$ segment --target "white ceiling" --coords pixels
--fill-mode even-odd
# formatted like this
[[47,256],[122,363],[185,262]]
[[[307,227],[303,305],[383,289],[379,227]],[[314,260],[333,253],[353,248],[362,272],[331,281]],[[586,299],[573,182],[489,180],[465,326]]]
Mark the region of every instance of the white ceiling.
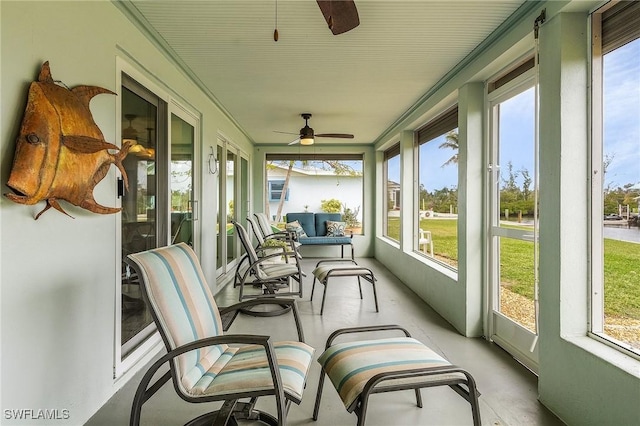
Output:
[[309,124],[318,133],[353,133],[354,140],[316,138],[316,143],[335,144],[348,143],[369,144],[374,142],[440,80],[521,6],[524,0],[458,1],[402,0],[355,0],[361,24],[352,31],[335,36],[330,31],[316,2],[311,0],[277,0],[277,25],[280,41],[273,41],[276,11],[276,0],[243,0],[179,1],[121,1],[121,9],[167,50],[256,144],[287,144],[297,136],[275,133],[274,130],[297,133],[304,123],[299,113],[308,112],[314,114]]

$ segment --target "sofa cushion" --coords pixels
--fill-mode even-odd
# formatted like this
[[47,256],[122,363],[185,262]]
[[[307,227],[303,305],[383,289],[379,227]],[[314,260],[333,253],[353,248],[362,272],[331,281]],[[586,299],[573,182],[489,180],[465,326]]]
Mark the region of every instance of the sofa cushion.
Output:
[[337,222],[341,221],[341,213],[315,213],[315,236],[327,236],[327,230],[326,221],[333,221]]
[[307,235],[304,230],[304,229],[299,222],[300,221],[294,220],[295,221],[286,223],[286,228],[285,226],[286,231],[291,232],[295,232],[296,234],[296,239],[298,239],[302,237],[307,237]]
[[319,234],[316,234],[316,229],[314,219],[314,213],[310,212],[304,212],[300,213],[288,213],[286,216],[288,222],[298,221],[301,226],[308,237],[314,237]]
[[334,236],[336,237],[345,236],[345,231],[346,223],[344,222],[328,221],[326,222],[327,230],[327,236]]
[[343,245],[352,244],[352,240],[350,236],[334,237],[328,236],[324,236],[324,237],[300,238],[299,242],[304,245]]

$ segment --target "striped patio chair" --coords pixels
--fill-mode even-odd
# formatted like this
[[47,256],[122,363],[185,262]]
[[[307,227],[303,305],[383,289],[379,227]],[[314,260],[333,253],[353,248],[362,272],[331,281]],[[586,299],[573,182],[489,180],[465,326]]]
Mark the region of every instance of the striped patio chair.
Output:
[[[324,353],[317,359],[322,368],[313,416],[316,421],[318,417],[325,374],[329,377],[348,412],[357,414],[357,426],[364,426],[369,398],[371,394],[414,389],[418,407],[422,408],[421,388],[440,386],[449,386],[470,403],[474,426],[481,426],[478,395],[474,379],[468,372],[450,363],[421,342],[412,338],[407,330],[396,325],[382,325],[380,326],[356,327],[337,330],[329,336]],[[353,341],[341,343],[333,343],[336,338],[344,334],[381,331],[383,330],[401,330],[405,335],[401,337]],[[396,424],[402,424],[400,416]]]
[[[234,280],[240,288],[239,295],[239,301],[254,298],[272,298],[278,296],[297,296],[302,297],[302,280],[305,275],[301,268],[298,256],[290,256],[289,254],[295,252],[292,241],[289,241],[285,247],[262,248],[257,250],[252,246],[250,236],[246,230],[240,223],[233,221],[236,233],[245,251],[245,255],[238,264]],[[262,289],[262,294],[245,294],[245,285],[257,287]]]
[[[130,262],[139,274],[144,296],[151,309],[152,316],[165,344],[167,353],[151,366],[142,379],[133,401],[130,425],[139,425],[143,404],[171,378],[177,394],[186,401],[196,403],[225,401],[220,409],[194,419],[195,424],[236,424],[238,419],[255,419],[271,425],[285,425],[290,402],[300,404],[314,349],[306,344],[294,299],[272,299],[247,301],[225,308],[218,309],[194,251],[185,242],[175,245],[129,255]],[[298,341],[273,342],[270,336],[263,335],[224,335],[240,310],[258,304],[290,305],[298,332]],[[259,397],[275,395],[276,416],[254,408]],[[149,386],[156,371],[168,362],[169,371]]]
[[291,239],[291,232],[281,231],[275,231],[270,222],[267,215],[264,213],[254,213],[254,216],[257,223],[257,229],[262,235],[263,239],[276,238]]

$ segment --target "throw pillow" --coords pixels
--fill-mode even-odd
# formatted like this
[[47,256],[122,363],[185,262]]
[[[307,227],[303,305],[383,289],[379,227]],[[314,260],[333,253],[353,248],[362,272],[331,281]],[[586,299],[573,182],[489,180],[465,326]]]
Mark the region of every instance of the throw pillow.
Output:
[[327,236],[332,236],[336,237],[341,236],[345,236],[345,231],[346,223],[344,222],[328,221],[326,222],[327,228]]
[[307,236],[304,230],[300,224],[299,221],[295,220],[297,221],[290,222],[286,224],[285,228],[287,232],[295,232],[298,238],[303,237],[307,237]]

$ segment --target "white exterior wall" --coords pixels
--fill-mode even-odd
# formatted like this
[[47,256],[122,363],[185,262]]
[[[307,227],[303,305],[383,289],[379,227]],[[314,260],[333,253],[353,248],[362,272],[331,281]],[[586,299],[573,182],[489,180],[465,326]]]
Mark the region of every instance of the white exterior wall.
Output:
[[[360,206],[359,220],[362,221],[363,189],[363,181],[362,176],[354,177],[350,176],[322,175],[312,176],[297,174],[290,176],[289,187],[289,198],[284,204],[282,214],[295,213],[307,211],[316,213],[322,212],[321,205],[322,200],[337,199],[353,211]],[[280,202],[272,201],[269,205],[271,215],[275,216]],[[269,180],[284,180],[285,175],[269,173]]]

